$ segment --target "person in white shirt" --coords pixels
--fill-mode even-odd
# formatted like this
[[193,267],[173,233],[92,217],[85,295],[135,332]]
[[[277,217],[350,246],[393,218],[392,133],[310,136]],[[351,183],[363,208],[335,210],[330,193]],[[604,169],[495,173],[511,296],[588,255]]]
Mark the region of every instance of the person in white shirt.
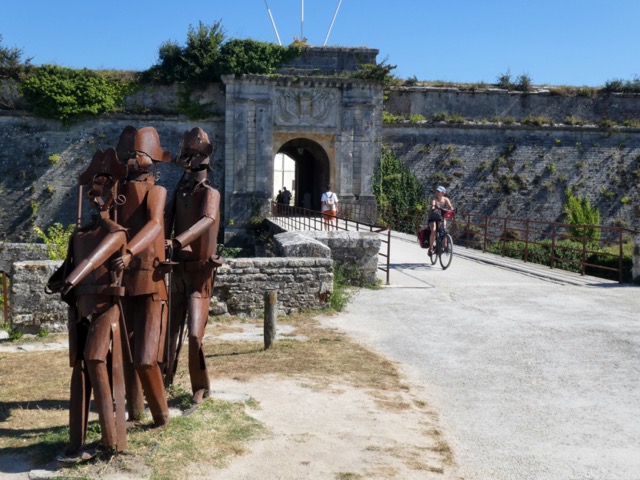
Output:
[[338,196],[331,189],[331,185],[327,185],[327,189],[322,195],[321,199],[321,203],[322,217],[324,221],[325,229],[328,230],[330,225],[336,228],[336,218],[338,211]]

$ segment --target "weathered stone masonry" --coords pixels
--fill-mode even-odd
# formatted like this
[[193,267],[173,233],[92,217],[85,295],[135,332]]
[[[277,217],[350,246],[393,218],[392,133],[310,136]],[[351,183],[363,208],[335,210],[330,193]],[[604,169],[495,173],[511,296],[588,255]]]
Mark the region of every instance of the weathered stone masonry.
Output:
[[[305,309],[318,310],[329,307],[333,287],[333,261],[328,258],[253,258],[251,259],[230,259],[218,271],[210,313],[214,315],[230,314],[243,316],[260,317],[264,306],[264,292],[268,289],[276,288],[278,292],[278,314],[289,314]],[[12,263],[11,307],[12,327],[27,333],[36,333],[45,328],[51,331],[65,331],[67,324],[67,305],[60,300],[58,295],[48,295],[44,293],[44,287],[50,275],[57,269],[62,262],[44,260]]]

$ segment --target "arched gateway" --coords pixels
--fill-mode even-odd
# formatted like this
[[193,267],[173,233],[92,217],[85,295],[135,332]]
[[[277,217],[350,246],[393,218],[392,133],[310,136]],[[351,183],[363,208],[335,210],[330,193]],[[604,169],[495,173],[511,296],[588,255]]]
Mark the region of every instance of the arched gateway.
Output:
[[225,242],[241,231],[256,205],[264,209],[277,193],[274,189],[274,158],[280,152],[295,160],[295,205],[319,209],[320,196],[329,182],[338,194],[343,207],[350,204],[369,207],[376,204],[372,189],[372,179],[375,166],[379,160],[382,118],[383,84],[377,81],[331,77],[254,76],[223,76],[226,91],[225,136]]

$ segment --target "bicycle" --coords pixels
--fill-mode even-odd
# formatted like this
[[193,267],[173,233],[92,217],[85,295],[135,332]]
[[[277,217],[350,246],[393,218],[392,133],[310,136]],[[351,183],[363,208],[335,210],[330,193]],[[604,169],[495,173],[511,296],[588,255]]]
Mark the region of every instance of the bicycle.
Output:
[[430,260],[433,266],[439,258],[439,260],[443,270],[446,270],[450,266],[453,253],[453,241],[451,236],[446,229],[445,220],[453,220],[454,216],[453,212],[454,211],[442,208],[443,218],[442,220],[437,221],[435,245],[431,250]]

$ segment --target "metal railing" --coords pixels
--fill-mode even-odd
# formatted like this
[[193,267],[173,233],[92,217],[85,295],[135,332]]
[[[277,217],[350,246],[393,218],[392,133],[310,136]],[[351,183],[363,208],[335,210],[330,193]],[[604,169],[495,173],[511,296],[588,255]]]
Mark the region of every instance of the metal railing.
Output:
[[579,273],[583,276],[587,274],[616,280],[622,284],[625,280],[625,272],[631,268],[625,264],[624,246],[637,232],[626,228],[591,225],[580,225],[465,213],[458,215],[455,224],[455,232],[458,244],[515,258],[519,258],[526,262],[538,263]]
[[[270,216],[278,218],[278,223],[288,230],[312,230],[319,231],[327,229],[320,212],[299,207],[278,204],[272,201],[270,205]],[[386,285],[389,285],[390,277],[391,235],[391,230],[387,227],[371,223],[367,223],[350,218],[347,211],[347,215],[340,216],[335,216],[335,224],[329,228],[346,231],[365,231],[379,234],[381,243],[381,248],[378,256],[383,260],[378,262],[378,269],[386,273]]]
[[[631,263],[625,259],[624,246],[637,232],[627,228],[589,225],[577,225],[517,218],[466,213],[456,213],[456,218],[447,224],[449,231],[458,245],[519,259],[528,262],[571,271],[585,275],[591,275],[616,280],[621,283],[631,280]],[[386,215],[387,222],[392,229],[417,234],[425,222],[425,215]]]

